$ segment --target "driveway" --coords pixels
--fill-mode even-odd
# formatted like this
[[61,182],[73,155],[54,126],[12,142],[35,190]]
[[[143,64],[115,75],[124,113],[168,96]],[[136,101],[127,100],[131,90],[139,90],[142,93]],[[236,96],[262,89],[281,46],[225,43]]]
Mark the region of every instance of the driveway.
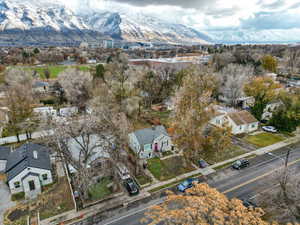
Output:
[[11,196],[10,193],[8,186],[6,185],[4,181],[0,180],[0,224],[3,224],[3,216],[6,210],[10,208],[15,206],[16,205],[14,201],[13,203],[10,199]]

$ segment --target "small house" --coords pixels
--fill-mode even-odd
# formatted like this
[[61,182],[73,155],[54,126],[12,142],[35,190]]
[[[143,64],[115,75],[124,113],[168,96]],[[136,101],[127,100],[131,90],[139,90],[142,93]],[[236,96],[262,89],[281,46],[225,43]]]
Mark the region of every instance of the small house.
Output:
[[278,100],[274,100],[267,104],[262,115],[262,120],[270,120],[272,117],[274,112],[276,112],[280,107],[281,106],[283,105],[282,101]]
[[53,117],[57,116],[57,110],[56,110],[52,107],[37,107],[39,108],[35,108],[33,109],[34,113],[35,113],[39,116],[43,118]]
[[59,111],[59,116],[66,117],[70,117],[75,115],[78,114],[78,107],[66,107],[64,108],[60,108]]
[[259,121],[250,113],[248,111],[242,110],[244,111],[228,112],[217,112],[215,116],[210,122],[210,124],[220,127],[222,127],[226,125],[232,128],[232,134],[236,135],[239,134],[249,133],[257,130],[259,125]]
[[18,148],[14,150],[9,152],[7,156],[6,163],[6,167],[5,171],[7,178],[8,185],[12,194],[23,192],[25,193],[25,197],[31,198],[35,198],[42,190],[42,186],[52,183],[51,163],[49,154],[50,150],[46,147],[41,145],[31,143],[27,143]]
[[141,158],[150,158],[154,157],[157,153],[162,152],[169,151],[173,149],[173,145],[170,137],[165,128],[166,127],[159,125],[161,126],[154,126],[150,128],[146,128],[144,129],[138,130],[129,134],[129,145],[132,150]]

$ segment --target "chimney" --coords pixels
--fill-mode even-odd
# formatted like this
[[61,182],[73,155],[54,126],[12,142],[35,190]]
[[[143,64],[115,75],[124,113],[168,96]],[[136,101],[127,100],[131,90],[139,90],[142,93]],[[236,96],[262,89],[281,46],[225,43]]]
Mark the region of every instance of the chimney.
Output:
[[38,153],[35,149],[33,152],[33,157],[34,159],[38,159]]

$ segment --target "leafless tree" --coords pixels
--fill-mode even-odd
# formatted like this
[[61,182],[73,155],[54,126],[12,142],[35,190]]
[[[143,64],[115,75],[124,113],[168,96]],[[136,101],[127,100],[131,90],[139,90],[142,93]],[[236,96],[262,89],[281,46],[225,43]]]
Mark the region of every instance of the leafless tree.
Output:
[[[83,200],[87,200],[89,197],[89,188],[95,181],[94,177],[95,173],[103,175],[108,175],[116,177],[116,169],[117,162],[121,161],[124,156],[122,145],[123,144],[121,136],[119,132],[120,128],[116,126],[109,116],[97,117],[93,115],[85,115],[83,117],[67,121],[58,121],[53,124],[53,135],[48,139],[55,144],[59,155],[62,157],[66,164],[71,165],[76,170],[74,182],[76,188],[79,192]],[[96,166],[100,164],[100,168]]]
[[299,68],[300,62],[300,50],[296,48],[290,48],[286,50],[285,56],[287,63],[288,68],[289,68],[291,73],[293,73],[297,72],[296,69],[297,68]]
[[63,89],[65,93],[65,95],[69,102],[73,103],[74,104],[80,108],[80,109],[85,110],[86,104],[87,101],[91,98],[92,94],[92,82],[93,78],[89,72],[82,71],[78,69],[72,68],[70,68],[66,70],[60,75],[58,80]]
[[24,130],[30,135],[34,126],[33,121],[34,123],[33,117],[34,115],[33,110],[34,98],[32,90],[32,80],[30,74],[23,70],[13,70],[15,69],[7,71],[9,72],[6,75],[6,84],[5,95],[6,93],[5,100],[5,105],[8,109],[9,125],[9,129],[14,132],[19,142],[19,133]]
[[285,159],[285,163],[282,169],[278,170],[276,175],[272,179],[275,184],[272,190],[259,195],[257,198],[258,201],[265,210],[272,220],[276,220],[281,223],[292,222],[300,222],[300,196],[299,192],[300,184],[300,180],[298,176],[297,171],[289,167],[289,163],[288,162],[290,151],[288,151]]
[[230,105],[234,105],[237,98],[241,97],[244,95],[243,90],[244,85],[248,80],[251,75],[253,75],[254,71],[253,67],[249,66],[244,66],[236,64],[229,64],[229,65],[222,69],[220,73],[217,75],[219,75],[220,83],[219,92],[227,99],[230,104]]

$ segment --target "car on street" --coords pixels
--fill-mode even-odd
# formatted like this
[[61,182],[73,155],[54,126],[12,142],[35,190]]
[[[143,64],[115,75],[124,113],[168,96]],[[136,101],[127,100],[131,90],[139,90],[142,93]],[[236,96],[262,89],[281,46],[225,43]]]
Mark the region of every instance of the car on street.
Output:
[[185,180],[177,186],[177,190],[181,192],[185,192],[188,189],[193,187],[193,183],[196,182],[198,182],[198,179],[194,178],[189,178]]
[[267,132],[276,133],[278,132],[276,128],[272,126],[263,126],[262,129]]
[[199,167],[201,168],[205,168],[210,165],[205,161],[206,160],[200,159],[198,162]]
[[232,164],[232,168],[235,169],[239,170],[243,168],[248,167],[250,163],[249,162],[247,159],[241,159],[236,161]]
[[131,195],[135,195],[139,194],[139,188],[135,181],[131,178],[128,178],[124,181],[124,185],[130,196]]
[[244,206],[248,208],[253,207],[253,208],[257,208],[258,206],[252,201],[247,199],[243,199],[245,200],[242,200]]

